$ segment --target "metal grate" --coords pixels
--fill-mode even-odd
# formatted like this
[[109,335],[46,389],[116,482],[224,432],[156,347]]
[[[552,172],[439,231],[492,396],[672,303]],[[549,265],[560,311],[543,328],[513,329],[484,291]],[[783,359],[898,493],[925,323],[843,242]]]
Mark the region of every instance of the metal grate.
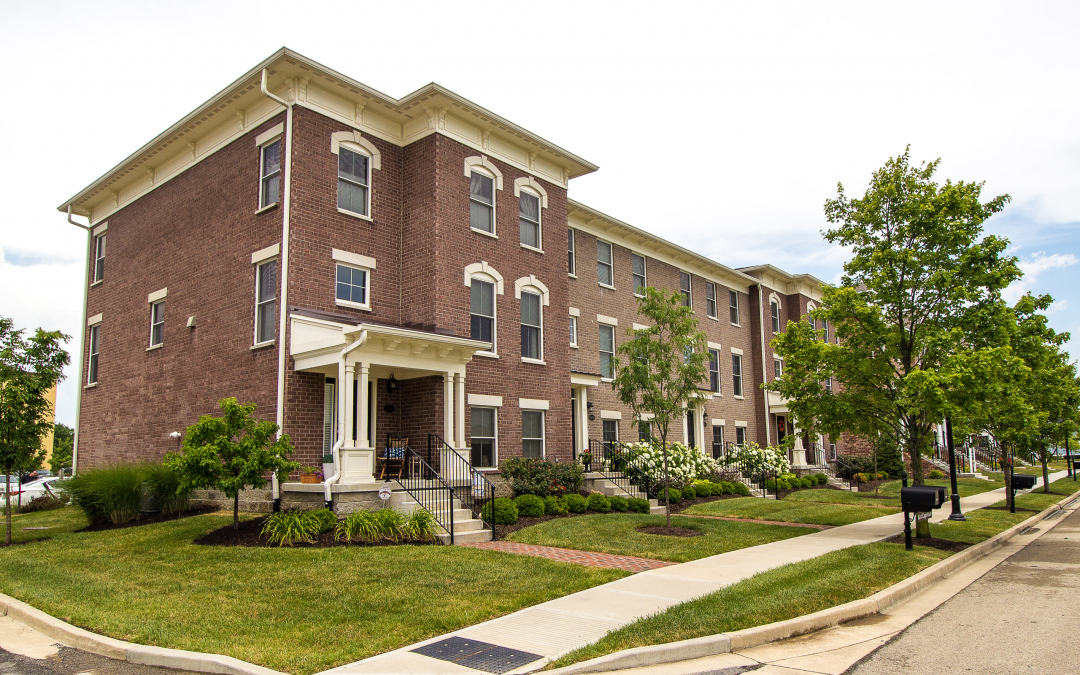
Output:
[[544,658],[539,655],[499,646],[485,642],[455,636],[411,650],[414,653],[499,675]]

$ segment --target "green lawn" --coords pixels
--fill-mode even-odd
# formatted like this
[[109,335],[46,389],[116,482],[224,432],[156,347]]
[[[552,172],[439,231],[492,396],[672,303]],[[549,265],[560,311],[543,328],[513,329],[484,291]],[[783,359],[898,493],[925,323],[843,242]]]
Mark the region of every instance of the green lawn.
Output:
[[662,536],[643,533],[635,529],[640,526],[664,526],[666,517],[632,514],[597,514],[550,520],[512,533],[506,539],[518,543],[549,546],[678,562],[683,562],[811,533],[817,530],[806,528],[681,517],[672,516],[672,525],[694,529],[703,532],[704,536],[684,537]]
[[597,642],[569,653],[547,667],[556,668],[627,649],[713,635],[790,619],[863,598],[894,584],[947,557],[949,553],[920,546],[908,554],[901,545],[878,543],[842,549],[810,560],[783,566],[761,573],[701,598],[680,604],[611,632]]
[[734,499],[728,499],[702,503],[689,507],[683,513],[697,515],[723,516],[784,522],[840,526],[875,518],[899,512],[899,508],[871,508],[853,505],[828,503],[820,503],[786,498],[781,500],[772,500],[750,497]]
[[947,521],[939,524],[931,524],[931,536],[974,544],[985,540],[1027,519],[1058,502],[1064,497],[1080,491],[1080,484],[1074,482],[1070,479],[1061,479],[1050,484],[1050,492],[1045,494],[1040,487],[1034,492],[1018,495],[1016,501],[1017,513],[1013,514],[1000,509],[1006,506],[1005,500],[992,504],[990,508],[979,509],[964,514],[969,520],[964,522]]
[[[873,492],[860,493],[843,490],[806,490],[796,491],[784,497],[783,501],[789,500],[810,502],[844,504],[864,506],[881,506],[900,507],[899,496],[902,482],[897,480],[882,483],[876,498]],[[974,478],[957,478],[960,496],[964,497],[1004,487],[1003,481]],[[947,479],[931,480],[927,479],[923,484],[944,486],[949,489],[952,483]]]
[[231,516],[208,515],[126,529],[91,533],[72,533],[83,524],[76,508],[15,516],[16,530],[24,538],[37,535],[17,528],[54,523],[62,526],[44,532],[52,539],[0,548],[0,591],[93,632],[142,644],[224,654],[296,675],[305,675],[348,663],[622,577],[629,573],[463,547],[421,546],[302,549],[207,547],[190,544],[198,535],[229,523]]

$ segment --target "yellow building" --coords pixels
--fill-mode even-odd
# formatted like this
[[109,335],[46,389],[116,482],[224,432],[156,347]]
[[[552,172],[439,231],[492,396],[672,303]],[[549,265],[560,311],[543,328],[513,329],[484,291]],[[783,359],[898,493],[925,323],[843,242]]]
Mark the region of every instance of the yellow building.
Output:
[[52,410],[52,425],[46,436],[42,438],[42,448],[45,452],[45,458],[42,465],[47,468],[52,454],[54,435],[57,388],[54,384],[54,387],[50,390],[46,396]]

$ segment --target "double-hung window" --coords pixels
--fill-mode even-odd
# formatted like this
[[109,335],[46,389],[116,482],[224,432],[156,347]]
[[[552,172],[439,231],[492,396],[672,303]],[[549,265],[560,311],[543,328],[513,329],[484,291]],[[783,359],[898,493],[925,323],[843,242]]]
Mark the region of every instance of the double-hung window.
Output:
[[258,265],[256,275],[256,312],[255,341],[257,345],[275,340],[276,293],[277,288],[276,277],[276,260],[271,260]]
[[738,296],[737,292],[733,290],[729,290],[730,323],[733,325],[740,325],[739,309]]
[[680,272],[680,293],[682,296],[682,305],[686,307],[692,307],[691,278],[690,274],[685,272]]
[[525,246],[536,249],[542,249],[541,241],[540,206],[540,201],[539,197],[529,192],[522,190],[519,197],[520,243]]
[[599,326],[600,373],[603,378],[615,378],[614,368],[615,350],[615,330],[613,325],[601,324]]
[[349,305],[358,305],[364,308],[369,308],[369,289],[370,275],[368,270],[344,264],[338,263],[336,267],[336,279],[335,286],[336,300]]
[[717,312],[716,291],[715,284],[711,282],[706,282],[705,286],[706,294],[706,306],[707,316],[713,319],[717,319]]
[[106,244],[106,234],[97,235],[94,244],[93,279],[93,283],[99,282],[104,279],[105,258]]
[[740,427],[736,427],[736,445],[742,447],[746,445],[746,427],[738,426]]
[[489,352],[495,352],[495,284],[475,277],[471,281],[471,299],[470,303],[471,325],[470,338],[492,343]]
[[643,296],[647,285],[646,270],[646,261],[644,257],[636,254],[632,254],[632,280],[633,294],[636,296]]
[[164,308],[165,302],[162,300],[151,305],[150,347],[155,347],[163,344],[164,314]]
[[743,396],[742,373],[742,355],[738,354],[732,354],[732,372],[733,392],[735,396]]
[[544,458],[544,412],[536,410],[522,410],[522,456],[528,458]]
[[808,314],[807,317],[808,322],[812,330],[816,332],[817,326],[816,321],[812,315]]
[[89,332],[88,367],[87,384],[96,384],[98,381],[98,373],[100,342],[100,323],[91,327]]
[[709,390],[718,394],[720,390],[719,350],[710,349],[708,365],[709,369]]
[[575,233],[573,229],[568,229],[568,274],[572,276],[576,276],[575,242]]
[[774,378],[778,379],[782,377],[783,366],[781,360],[777,358],[774,358]]
[[577,317],[571,316],[569,319],[569,331],[570,347],[578,347],[577,338]]
[[713,458],[719,459],[725,457],[724,438],[724,427],[721,425],[713,425],[712,454]]
[[496,409],[487,407],[471,407],[471,463],[474,468],[494,468],[497,464]]
[[821,325],[823,332],[823,341],[828,344],[829,341],[829,332],[828,323],[826,319],[821,319]]
[[825,390],[830,393],[833,391],[832,382],[832,380],[833,379],[829,378],[825,380]]
[[637,426],[638,428],[639,442],[651,443],[652,439],[651,426],[651,422],[643,419],[638,421]]
[[541,296],[527,291],[522,291],[521,296],[521,354],[523,358],[542,360],[542,321]]
[[262,147],[260,161],[260,179],[259,208],[264,208],[279,202],[281,167],[281,141],[277,140]]
[[774,334],[780,334],[780,318],[779,305],[775,300],[770,303],[772,323],[772,329]]
[[604,419],[602,422],[602,440],[604,444],[608,449],[612,449],[619,440],[618,420],[610,419]]
[[598,258],[598,280],[601,285],[608,286],[613,286],[613,248],[611,243],[597,240]]
[[470,189],[470,228],[491,234],[495,234],[494,201],[494,178],[474,170],[471,174]]
[[369,213],[370,181],[370,158],[365,155],[340,147],[339,151],[338,174],[338,208],[347,212],[367,217]]

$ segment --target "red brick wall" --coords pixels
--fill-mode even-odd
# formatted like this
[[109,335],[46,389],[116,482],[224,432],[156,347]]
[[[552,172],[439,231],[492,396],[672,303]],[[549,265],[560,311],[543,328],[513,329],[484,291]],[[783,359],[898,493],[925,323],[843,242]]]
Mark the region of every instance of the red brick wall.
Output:
[[[253,138],[283,119],[283,114],[248,133],[108,218],[105,281],[88,289],[87,315],[103,314],[98,385],[84,390],[80,423],[79,469],[123,461],[159,458],[178,444],[167,436],[174,431],[184,432],[200,415],[217,413],[217,399],[229,396],[258,404],[257,416],[274,420],[276,408],[277,347],[250,350],[253,340],[255,269],[250,260],[250,253],[281,241],[281,211],[278,207],[257,215],[259,156]],[[147,294],[168,286],[165,310],[164,347],[149,351],[149,308]],[[197,316],[197,328],[186,328],[188,316]]]

